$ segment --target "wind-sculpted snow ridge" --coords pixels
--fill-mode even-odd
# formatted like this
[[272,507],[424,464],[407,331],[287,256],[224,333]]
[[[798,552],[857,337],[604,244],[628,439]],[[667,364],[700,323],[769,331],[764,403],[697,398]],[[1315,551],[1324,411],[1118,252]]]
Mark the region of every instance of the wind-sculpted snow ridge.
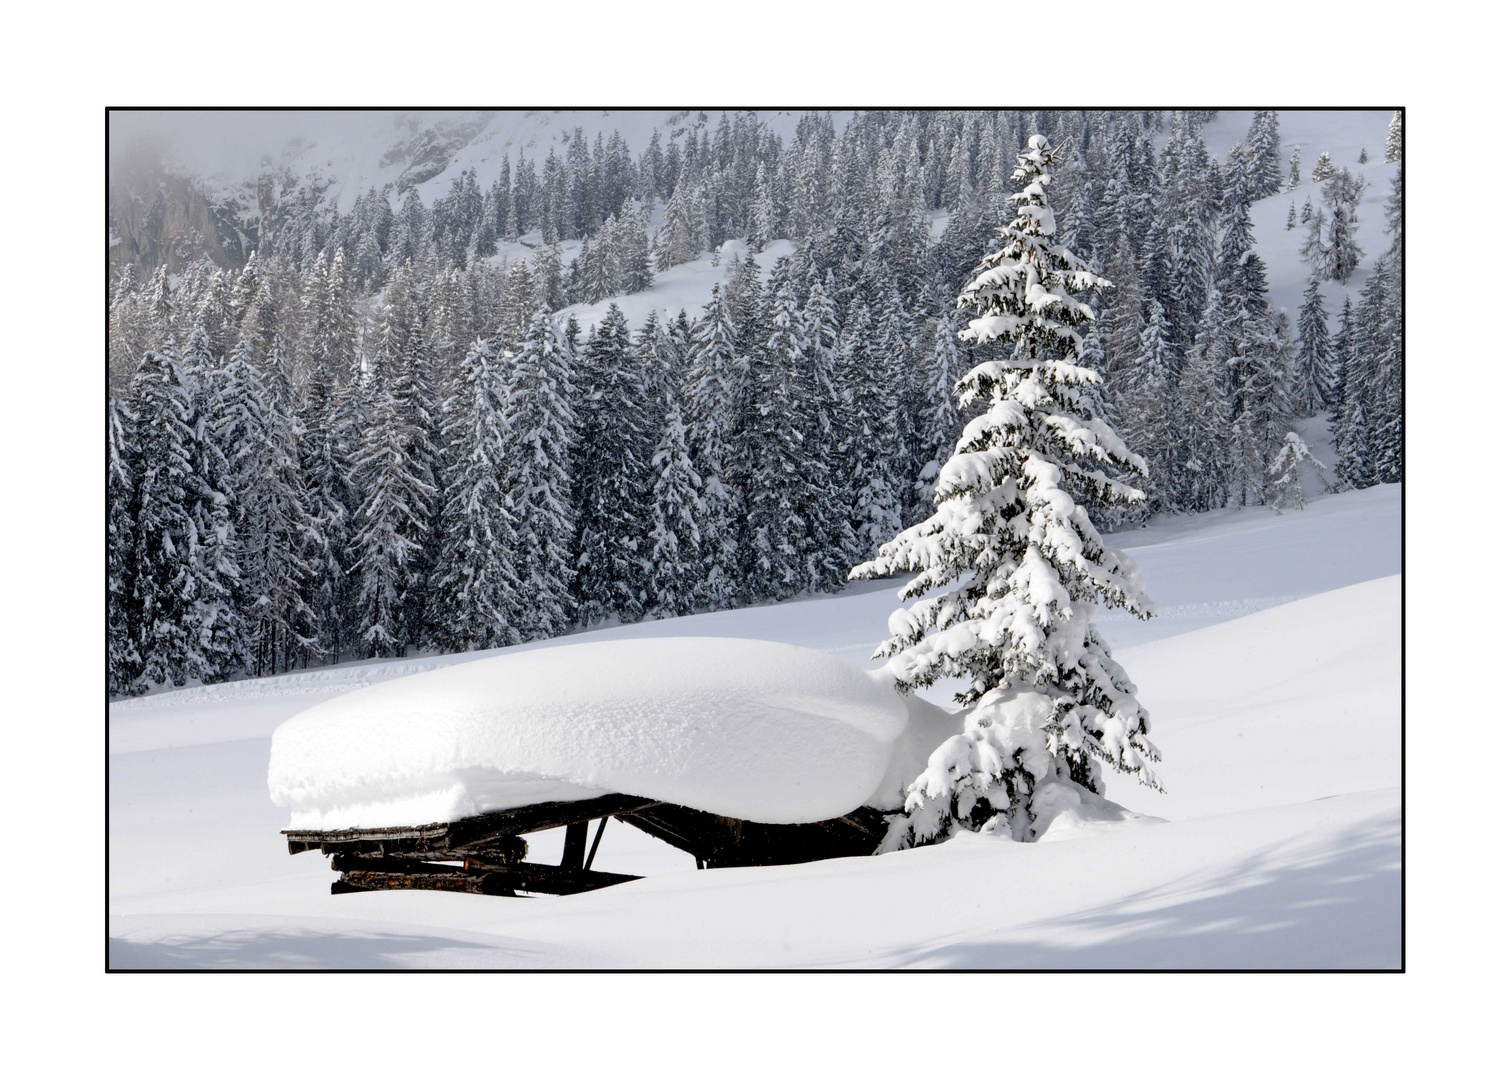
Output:
[[449,820],[514,805],[615,792],[668,801],[727,816],[774,823],[818,821],[846,814],[865,802],[885,778],[910,711],[889,680],[823,653],[774,642],[709,638],[575,643],[476,661],[360,690],[317,705],[285,722],[273,735],[267,784],[275,803],[292,811],[293,828],[385,826]]

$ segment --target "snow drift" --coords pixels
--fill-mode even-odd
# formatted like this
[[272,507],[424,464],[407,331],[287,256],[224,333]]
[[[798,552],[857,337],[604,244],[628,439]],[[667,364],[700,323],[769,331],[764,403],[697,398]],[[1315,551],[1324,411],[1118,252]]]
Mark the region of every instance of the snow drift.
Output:
[[267,784],[274,803],[291,811],[293,828],[377,827],[443,821],[540,801],[580,799],[616,792],[672,802],[717,814],[768,823],[811,822],[844,815],[891,786],[910,763],[895,762],[895,748],[915,756],[904,734],[911,710],[884,673],[871,674],[829,654],[775,642],[711,638],[666,638],[573,644],[492,657],[365,688],[312,707],[284,722],[273,734]]

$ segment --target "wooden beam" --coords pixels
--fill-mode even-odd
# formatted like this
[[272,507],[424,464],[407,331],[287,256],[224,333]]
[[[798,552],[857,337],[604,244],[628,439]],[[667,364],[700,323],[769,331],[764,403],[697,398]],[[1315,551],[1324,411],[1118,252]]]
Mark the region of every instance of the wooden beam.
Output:
[[353,828],[336,830],[284,830],[290,854],[319,849],[329,854],[338,851],[356,851],[382,855],[450,851],[489,847],[500,839],[659,805],[642,797],[613,794],[593,799],[545,803],[477,815],[454,822],[442,822],[410,827]]
[[575,894],[639,879],[635,876],[583,870],[572,870],[541,864],[522,863],[501,871],[464,870],[463,868],[417,864],[389,869],[343,869],[340,883],[355,887],[344,891],[411,889],[446,891],[508,896],[517,890],[558,895]]
[[566,828],[563,847],[563,852],[560,865],[565,869],[583,869],[587,840],[587,821],[570,823]]

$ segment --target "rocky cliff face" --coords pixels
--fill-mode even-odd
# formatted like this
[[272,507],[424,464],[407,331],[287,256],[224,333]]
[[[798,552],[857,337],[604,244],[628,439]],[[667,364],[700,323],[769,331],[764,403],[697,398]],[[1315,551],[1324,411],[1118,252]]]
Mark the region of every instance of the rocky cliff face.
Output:
[[401,192],[427,181],[441,174],[461,150],[486,129],[495,114],[491,112],[483,112],[457,120],[443,120],[423,128],[416,119],[411,121],[411,137],[399,140],[388,150],[379,163],[384,167],[403,165],[403,171],[395,185],[395,190]]
[[[277,211],[280,199],[301,186],[322,193],[332,182],[316,164],[298,179],[289,168],[265,158],[265,168],[256,178],[235,183],[186,175],[154,149],[140,148],[123,161],[113,162],[108,194],[108,260],[112,274],[127,263],[134,263],[142,281],[163,264],[174,274],[204,256],[225,269],[241,266],[256,247],[260,222]],[[400,133],[377,164],[383,175],[376,187],[397,194],[440,175],[473,140],[486,130],[494,114],[482,112],[424,122],[421,113],[395,121]],[[308,148],[301,139],[285,149],[298,155]],[[308,147],[317,159],[318,148]]]
[[108,257],[112,272],[127,263],[134,263],[145,276],[165,264],[171,273],[180,272],[187,264],[206,256],[222,268],[242,265],[256,242],[255,217],[248,221],[243,203],[229,197],[214,202],[194,180],[165,173],[152,177],[137,175],[113,178],[108,191],[109,244]]

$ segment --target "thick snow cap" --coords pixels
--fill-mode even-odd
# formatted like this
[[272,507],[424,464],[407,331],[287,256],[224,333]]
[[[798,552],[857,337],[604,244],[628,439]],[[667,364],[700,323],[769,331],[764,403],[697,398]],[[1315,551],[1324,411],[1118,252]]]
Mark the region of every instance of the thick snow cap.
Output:
[[315,706],[289,719],[273,734],[268,783],[274,803],[292,811],[291,827],[324,829],[425,824],[541,801],[580,799],[613,792],[672,802],[721,815],[775,824],[819,821],[848,813],[868,800],[885,776],[909,711],[886,674],[872,674],[828,654],[775,642],[712,638],[662,638],[560,645],[496,656],[367,687]]

